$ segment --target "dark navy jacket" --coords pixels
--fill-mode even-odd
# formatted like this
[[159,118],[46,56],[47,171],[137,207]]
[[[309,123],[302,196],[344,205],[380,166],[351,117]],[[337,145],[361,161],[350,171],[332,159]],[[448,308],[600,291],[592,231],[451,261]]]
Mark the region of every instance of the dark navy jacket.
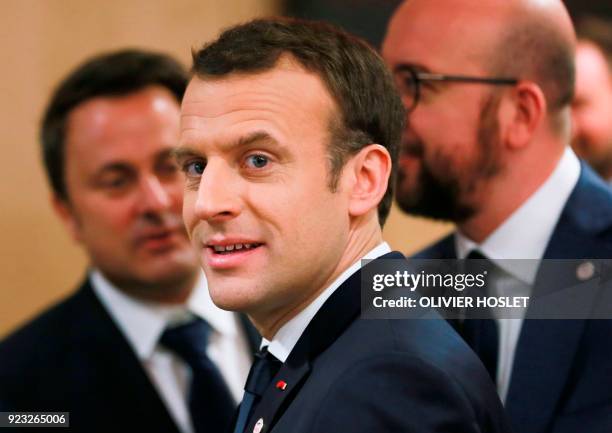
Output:
[[178,429],[132,348],[94,293],[88,281],[75,294],[47,311],[0,343],[0,408],[7,411],[57,411],[70,412],[70,431],[99,433],[119,432],[178,433]]
[[[415,433],[446,432],[450,433],[507,432],[505,416],[493,384],[476,356],[445,321],[439,318],[394,320],[390,319],[365,320],[361,318],[360,272],[356,272],[341,285],[324,304],[307,327],[287,359],[266,390],[248,423],[245,432],[252,432],[260,418],[263,425],[261,432],[285,433],[335,433],[339,432],[362,433],[406,432]],[[406,261],[400,253],[390,253],[382,258]]]
[[[516,433],[612,433],[612,320],[529,320],[537,314],[529,307],[518,341],[506,404],[506,408]],[[544,254],[544,259],[612,259],[612,190],[583,162],[579,180],[566,203]],[[423,259],[456,258],[453,236],[450,235],[414,256]],[[562,288],[552,283],[540,268],[533,290],[533,295],[541,296]],[[579,284],[575,268],[568,268],[561,281]],[[596,292],[587,292],[579,298],[582,303],[596,307]]]

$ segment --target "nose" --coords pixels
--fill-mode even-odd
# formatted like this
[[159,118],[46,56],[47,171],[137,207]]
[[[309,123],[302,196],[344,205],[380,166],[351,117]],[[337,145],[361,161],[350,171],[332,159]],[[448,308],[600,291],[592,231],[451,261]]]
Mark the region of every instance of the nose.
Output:
[[139,208],[142,213],[156,213],[165,211],[172,205],[171,201],[170,192],[155,174],[142,178],[140,185],[140,197],[138,197]]
[[226,221],[236,217],[241,211],[239,184],[237,176],[225,162],[220,162],[208,161],[206,168],[201,176],[197,194],[197,198],[194,205],[194,213],[197,218],[203,220],[210,222],[208,223]]

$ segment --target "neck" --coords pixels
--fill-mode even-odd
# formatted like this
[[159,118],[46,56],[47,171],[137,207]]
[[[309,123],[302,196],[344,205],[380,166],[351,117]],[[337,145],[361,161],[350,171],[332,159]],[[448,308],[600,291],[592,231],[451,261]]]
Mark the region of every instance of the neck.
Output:
[[271,341],[278,331],[286,324],[306,308],[347,269],[374,248],[383,242],[381,229],[376,218],[373,218],[374,224],[367,222],[363,224],[359,221],[355,221],[349,232],[346,245],[333,268],[323,280],[310,290],[304,290],[306,295],[276,312],[263,311],[259,314],[255,313],[249,316],[254,325],[263,337]]
[[496,178],[481,195],[483,199],[474,215],[465,221],[457,224],[457,228],[467,237],[477,243],[481,243],[509,218],[518,208],[534,194],[551,175],[557,166],[564,151],[564,147],[558,147],[554,149],[549,149],[543,154],[529,160],[509,162],[507,169]]
[[599,173],[602,178],[608,182],[612,181],[612,151],[608,158],[601,164],[593,165],[593,168]]

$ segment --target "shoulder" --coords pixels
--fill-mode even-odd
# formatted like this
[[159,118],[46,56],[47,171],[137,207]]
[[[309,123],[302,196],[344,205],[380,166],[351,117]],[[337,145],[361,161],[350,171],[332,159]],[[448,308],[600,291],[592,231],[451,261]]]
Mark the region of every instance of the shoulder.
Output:
[[607,259],[612,257],[612,189],[587,166],[582,164],[580,177],[565,205],[553,232],[545,253],[545,257],[558,259],[567,258],[593,258]]
[[39,365],[47,365],[64,352],[65,347],[73,336],[75,330],[79,329],[82,317],[88,313],[84,309],[90,302],[88,295],[83,288],[68,297],[47,309],[32,320],[15,331],[3,340],[0,344],[0,380],[3,380],[22,371],[33,368]]
[[448,259],[456,257],[454,242],[454,236],[452,233],[439,240],[414,254],[411,258],[420,259]]
[[438,315],[432,312],[431,318],[398,320],[394,319],[370,320],[357,320],[346,332],[347,336],[361,339],[369,343],[368,355],[380,354],[384,355],[389,354],[406,357],[412,361],[408,364],[443,372],[466,388],[492,389],[489,378],[477,357],[448,323]]
[[494,388],[482,366],[471,352],[444,321],[437,319],[409,320],[360,320],[355,323],[354,333],[363,335],[361,345],[367,349],[359,352],[352,361],[345,364],[330,381],[316,418],[314,431],[341,431],[344,423],[359,425],[359,431],[374,431],[384,424],[389,431],[502,431],[506,431],[503,411]]
[[578,227],[588,232],[595,233],[607,233],[609,237],[612,237],[612,188],[596,175],[590,167],[584,163],[581,163],[581,173],[578,182],[567,201],[562,214],[562,218],[567,218]]

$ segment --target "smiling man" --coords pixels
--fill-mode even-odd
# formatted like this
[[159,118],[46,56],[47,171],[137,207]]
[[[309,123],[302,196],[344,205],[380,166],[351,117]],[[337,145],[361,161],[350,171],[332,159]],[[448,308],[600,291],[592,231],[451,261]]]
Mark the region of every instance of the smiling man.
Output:
[[482,365],[443,320],[360,320],[360,259],[402,258],[383,242],[381,228],[389,212],[397,151],[404,113],[391,77],[378,55],[360,40],[321,24],[281,19],[258,20],[227,30],[216,40],[194,54],[194,74],[183,100],[178,162],[187,176],[183,215],[190,236],[208,278],[211,297],[221,308],[246,312],[266,339],[249,376],[234,432],[359,432],[506,431],[499,401]]
[[85,249],[90,263],[88,275],[78,291],[0,343],[0,406],[17,411],[68,411],[72,431],[92,432],[133,431],[195,433],[212,430],[220,431],[230,422],[250,363],[251,351],[239,317],[215,307],[208,294],[206,282],[189,241],[181,218],[184,178],[171,155],[179,138],[179,107],[188,77],[182,65],[166,55],[135,50],[129,50],[100,55],[86,61],[65,78],[55,91],[43,118],[41,138],[45,165],[53,191],[53,205],[75,241]]

